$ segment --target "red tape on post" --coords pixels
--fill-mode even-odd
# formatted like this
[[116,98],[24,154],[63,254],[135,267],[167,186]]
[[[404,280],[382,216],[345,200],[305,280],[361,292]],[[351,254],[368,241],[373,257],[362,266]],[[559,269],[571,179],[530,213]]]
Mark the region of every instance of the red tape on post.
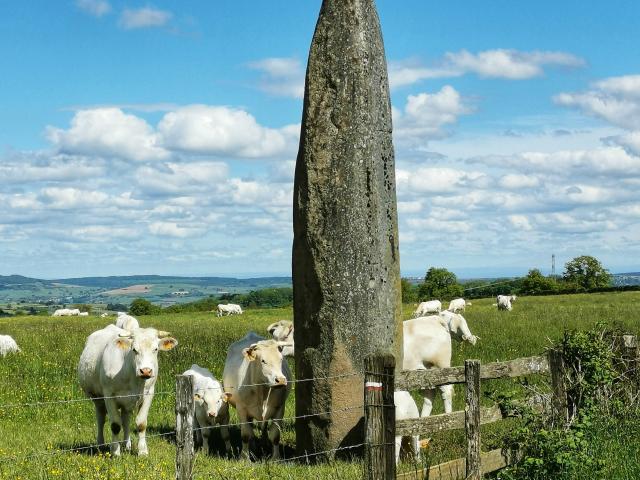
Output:
[[365,389],[368,391],[381,391],[383,386],[382,383],[378,382],[365,382]]

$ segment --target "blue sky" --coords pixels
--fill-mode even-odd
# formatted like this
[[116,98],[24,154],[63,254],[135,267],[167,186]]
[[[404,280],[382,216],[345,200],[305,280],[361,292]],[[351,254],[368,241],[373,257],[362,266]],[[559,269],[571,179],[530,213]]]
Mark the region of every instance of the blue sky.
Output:
[[[239,2],[98,0],[38,1],[0,3],[0,274],[17,273],[45,278],[121,274],[249,275],[290,274],[292,176],[298,141],[305,64],[320,1]],[[633,48],[639,41],[635,20],[640,16],[640,3],[631,1],[585,2],[438,2],[379,0],[378,4],[389,65],[394,120],[402,270],[405,275],[421,274],[430,266],[444,266],[464,277],[526,273],[528,267],[549,268],[551,253],[556,253],[559,266],[578,254],[595,254],[612,272],[640,270],[640,65]]]

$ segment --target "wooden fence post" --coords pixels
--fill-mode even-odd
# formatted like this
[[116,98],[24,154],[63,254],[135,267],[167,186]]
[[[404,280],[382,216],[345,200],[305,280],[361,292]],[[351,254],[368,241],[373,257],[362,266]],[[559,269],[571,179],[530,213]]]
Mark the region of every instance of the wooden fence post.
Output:
[[465,381],[466,389],[465,398],[466,402],[465,411],[465,425],[467,442],[466,465],[466,480],[478,480],[482,479],[481,462],[480,416],[480,360],[465,360]]
[[636,335],[623,335],[621,339],[622,355],[630,384],[630,388],[632,395],[635,395],[640,387],[639,383],[640,379],[640,373],[638,369],[640,366],[640,360],[638,357],[638,343]]
[[176,415],[176,480],[189,480],[193,479],[194,449],[193,422],[195,407],[193,392],[193,376],[176,375],[176,405],[175,409]]
[[364,360],[364,418],[365,424],[364,455],[364,480],[395,480],[395,411],[393,394],[395,383],[394,373],[395,365],[395,358],[389,354],[368,355]]
[[562,353],[559,349],[553,349],[548,352],[549,358],[549,367],[551,376],[552,392],[552,416],[555,422],[560,425],[564,425],[568,423],[570,417],[568,399],[566,385],[566,369]]

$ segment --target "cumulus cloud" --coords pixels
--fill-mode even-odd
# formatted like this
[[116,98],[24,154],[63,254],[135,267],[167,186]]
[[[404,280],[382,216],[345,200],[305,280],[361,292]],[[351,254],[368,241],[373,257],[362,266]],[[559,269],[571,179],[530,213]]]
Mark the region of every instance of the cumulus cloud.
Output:
[[528,175],[516,174],[507,174],[499,178],[498,183],[499,185],[507,189],[516,189],[516,190],[528,188],[532,188],[537,187],[540,183],[539,178]]
[[554,67],[577,68],[585,65],[584,60],[574,55],[565,52],[551,51],[538,51],[524,52],[512,49],[494,49],[474,53],[464,50],[446,53],[442,59],[438,61],[434,67],[427,67],[414,60],[395,61],[389,63],[389,80],[392,88],[410,85],[426,79],[457,77],[472,73],[484,78],[498,78],[512,80],[523,80],[543,75],[545,67]]
[[602,119],[611,124],[629,131],[627,134],[612,136],[605,139],[606,143],[620,145],[633,155],[640,155],[640,75],[626,75],[628,76],[612,77],[595,82],[589,90],[581,92],[564,92],[555,96],[554,100],[557,104],[578,109],[587,114]]
[[127,30],[145,28],[161,27],[165,25],[169,22],[173,15],[171,12],[153,8],[151,7],[142,7],[144,8],[132,9],[126,8],[123,10],[119,19],[119,26]]
[[76,6],[85,12],[93,16],[97,17],[101,17],[111,12],[111,7],[110,3],[106,0],[76,0]]
[[401,145],[417,148],[425,148],[429,140],[445,137],[447,133],[444,128],[448,125],[454,124],[460,116],[471,113],[473,109],[454,87],[447,85],[434,93],[420,93],[416,95],[409,95],[402,111],[394,109],[393,113],[394,119],[394,137]]
[[158,124],[158,132],[161,136],[163,145],[167,148],[191,153],[253,158],[268,157],[281,154],[295,145],[299,131],[297,126],[290,126],[279,129],[273,129],[260,125],[252,115],[243,110],[218,106],[192,105],[167,113]]
[[180,225],[174,222],[152,222],[148,228],[151,233],[158,236],[181,238],[185,238],[199,236],[204,233],[204,229],[201,227],[184,225]]
[[159,140],[157,135],[149,124],[141,118],[124,112],[117,108],[99,108],[78,111],[71,121],[71,127],[67,130],[51,127],[47,128],[46,133],[49,140],[61,153],[72,155],[79,155],[113,157],[118,157],[134,161],[144,161],[167,158],[170,154],[159,145]]
[[164,114],[155,128],[144,119],[115,107],[102,107],[77,111],[72,119],[70,128],[66,129],[48,126],[45,135],[60,154],[80,156],[116,158],[136,162],[144,162],[166,160],[173,156],[182,154],[247,158],[268,158],[285,155],[293,155],[299,139],[299,125],[289,125],[279,128],[270,128],[262,125],[249,113],[244,110],[222,106],[191,105],[176,108]]
[[249,63],[247,67],[262,73],[258,88],[273,95],[299,99],[303,97],[304,93],[304,70],[300,60],[293,58],[272,57]]

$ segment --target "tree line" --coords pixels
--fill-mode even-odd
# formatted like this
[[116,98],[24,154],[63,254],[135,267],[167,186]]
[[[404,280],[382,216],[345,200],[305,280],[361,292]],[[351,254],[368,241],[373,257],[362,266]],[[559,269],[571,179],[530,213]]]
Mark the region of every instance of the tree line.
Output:
[[460,283],[455,274],[444,268],[430,267],[421,283],[414,284],[407,279],[402,278],[402,297],[404,303],[413,303],[432,299],[449,300],[460,297],[471,298],[488,297],[504,294],[515,294],[534,295],[564,293],[578,293],[614,290],[621,289],[612,286],[612,276],[595,257],[584,255],[575,258],[566,263],[563,274],[559,276],[543,275],[539,269],[531,269],[525,277],[496,279],[487,285],[486,280],[477,280]]

